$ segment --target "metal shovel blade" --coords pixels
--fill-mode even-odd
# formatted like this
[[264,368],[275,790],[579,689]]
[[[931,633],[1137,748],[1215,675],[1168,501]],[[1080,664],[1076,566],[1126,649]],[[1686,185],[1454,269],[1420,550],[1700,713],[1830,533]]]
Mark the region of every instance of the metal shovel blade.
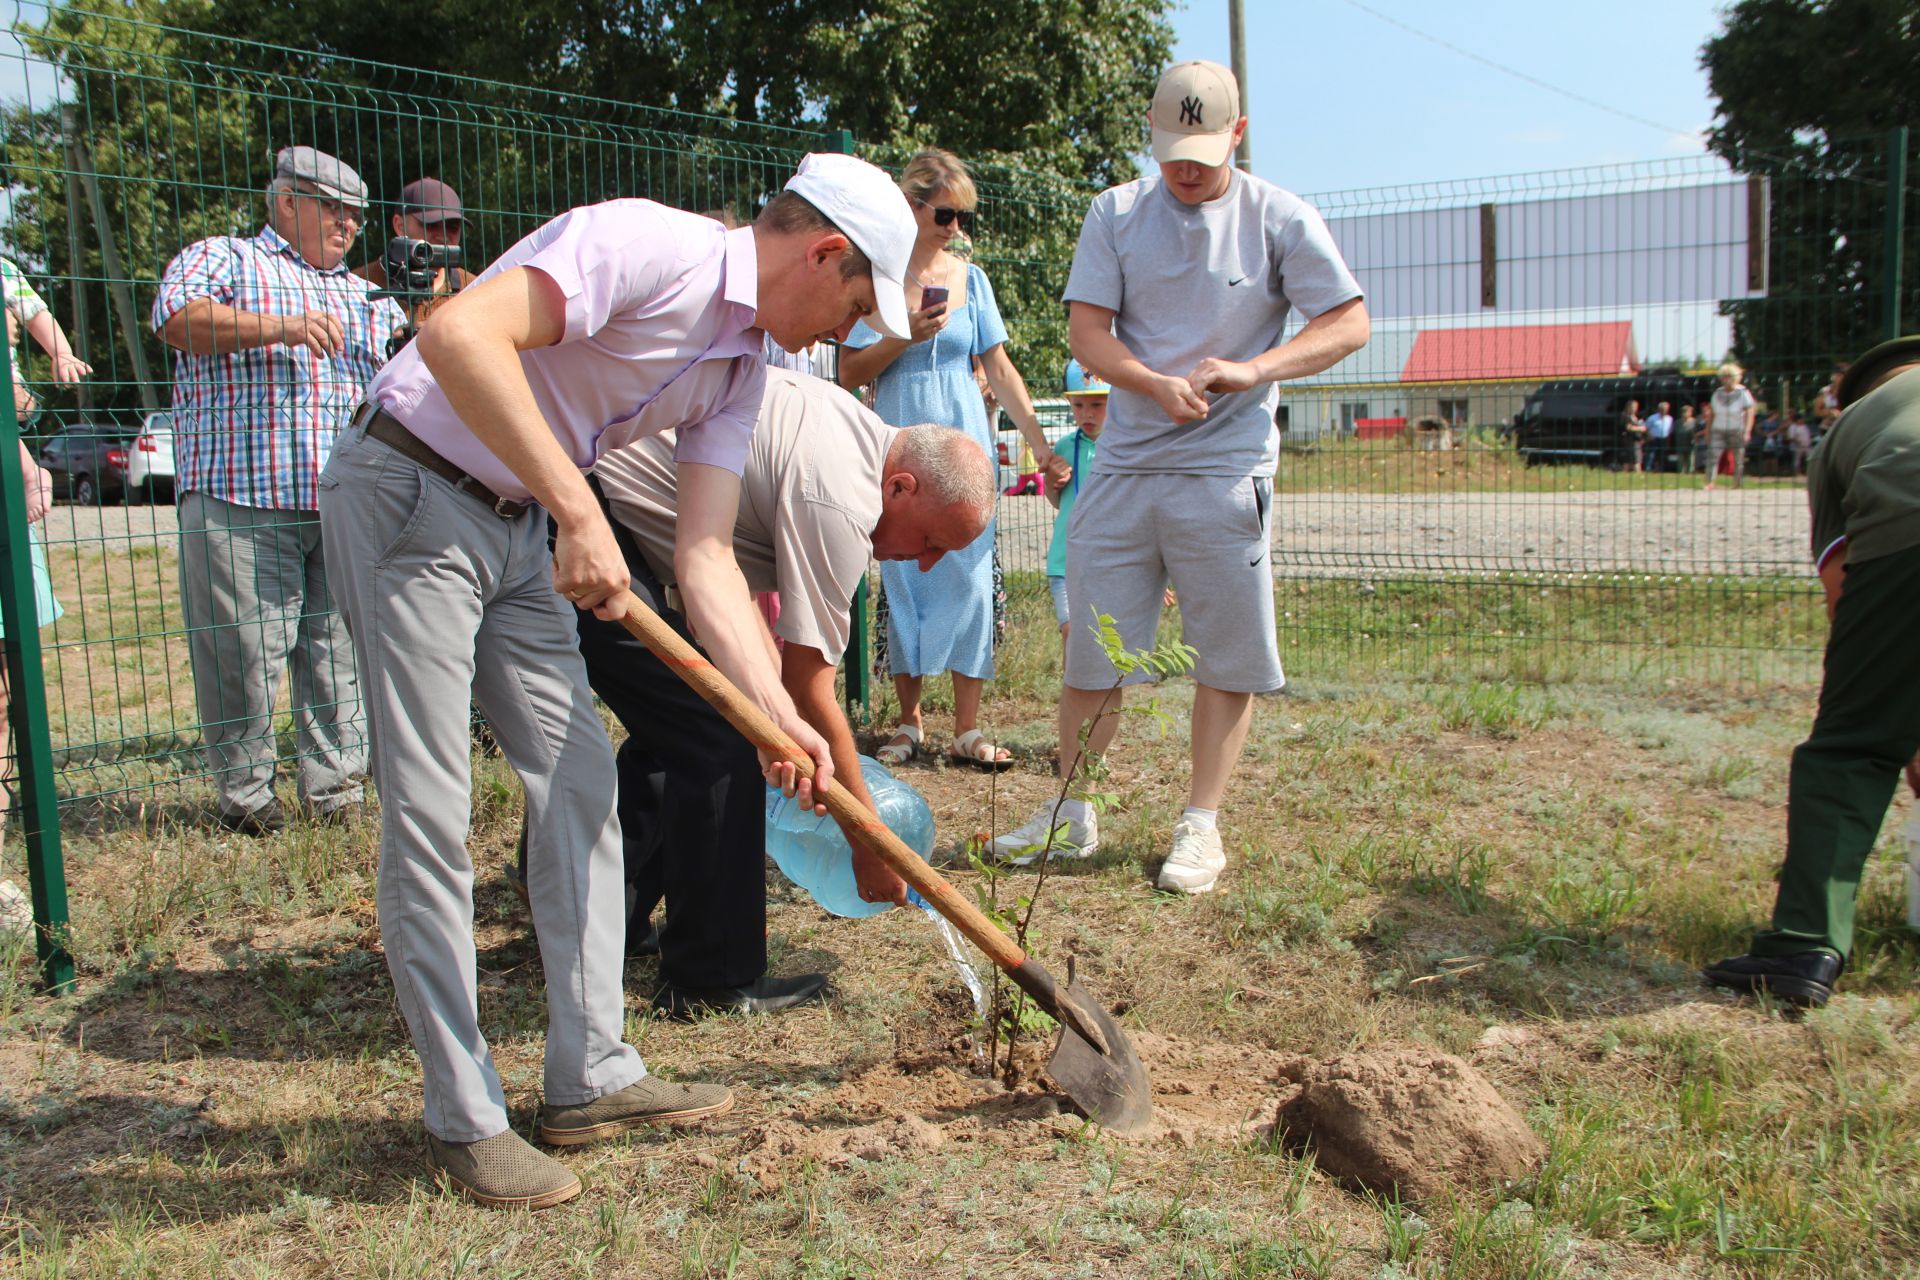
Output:
[[1080,1018],[1094,1024],[1107,1044],[1104,1052],[1063,1021],[1058,1042],[1047,1069],[1060,1089],[1082,1109],[1090,1120],[1119,1134],[1131,1134],[1145,1129],[1152,1117],[1152,1094],[1148,1073],[1127,1036],[1110,1015],[1076,982],[1071,982],[1060,995],[1061,1003],[1071,1002]]

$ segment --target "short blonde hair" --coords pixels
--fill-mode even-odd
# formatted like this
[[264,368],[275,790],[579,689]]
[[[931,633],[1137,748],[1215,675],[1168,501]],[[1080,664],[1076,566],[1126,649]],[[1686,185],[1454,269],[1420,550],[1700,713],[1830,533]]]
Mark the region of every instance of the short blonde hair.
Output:
[[977,189],[965,164],[952,153],[936,148],[926,148],[915,154],[902,172],[899,182],[900,188],[912,200],[928,204],[941,192],[949,192],[960,207],[970,209],[977,204]]
[[1717,376],[1722,377],[1732,376],[1737,382],[1743,375],[1744,371],[1739,365],[1732,362],[1722,363],[1717,370]]

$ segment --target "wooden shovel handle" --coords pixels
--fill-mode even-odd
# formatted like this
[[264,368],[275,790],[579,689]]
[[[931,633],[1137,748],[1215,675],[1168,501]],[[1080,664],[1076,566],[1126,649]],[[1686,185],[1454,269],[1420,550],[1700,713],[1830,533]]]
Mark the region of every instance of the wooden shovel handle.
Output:
[[[844,786],[833,786],[821,797],[831,815],[869,847],[1001,969],[1020,978],[1031,973],[1025,952],[981,911],[913,851]],[[645,602],[630,594],[631,605],[621,621],[626,628],[757,747],[794,764],[802,776],[812,778],[815,768],[812,758],[675,630],[666,624]]]

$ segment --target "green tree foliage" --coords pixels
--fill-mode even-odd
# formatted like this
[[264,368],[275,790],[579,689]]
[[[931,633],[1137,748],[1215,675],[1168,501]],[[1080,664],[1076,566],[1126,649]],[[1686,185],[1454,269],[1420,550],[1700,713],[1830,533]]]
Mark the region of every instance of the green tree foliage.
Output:
[[[1739,171],[1771,177],[1768,297],[1730,304],[1739,357],[1764,378],[1787,377],[1809,391],[1832,359],[1850,357],[1880,338],[1884,325],[1887,274],[1887,131],[1898,125],[1920,126],[1920,9],[1910,0],[1738,0],[1726,10],[1723,30],[1704,45],[1700,59],[1718,108],[1708,145]],[[1901,312],[1909,329],[1917,317],[1912,287],[1920,268],[1920,230],[1909,203],[1906,280]]]
[[866,142],[936,144],[967,156],[1017,155],[1024,166],[1110,183],[1133,175],[1132,157],[1144,145],[1144,107],[1171,50],[1170,0],[529,0],[507,8],[480,0],[423,0],[405,5],[371,5],[362,0],[205,0],[196,23],[205,31],[246,32],[267,43],[437,72],[457,73],[617,101],[800,129],[844,128]]

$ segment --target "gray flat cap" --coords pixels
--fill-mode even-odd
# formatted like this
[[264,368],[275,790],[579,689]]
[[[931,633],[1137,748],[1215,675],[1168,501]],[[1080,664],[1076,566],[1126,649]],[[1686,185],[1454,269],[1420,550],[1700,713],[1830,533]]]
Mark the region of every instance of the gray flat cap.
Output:
[[308,146],[295,146],[280,150],[276,156],[276,176],[292,178],[312,184],[324,195],[358,210],[367,207],[367,187],[355,170],[335,157]]

